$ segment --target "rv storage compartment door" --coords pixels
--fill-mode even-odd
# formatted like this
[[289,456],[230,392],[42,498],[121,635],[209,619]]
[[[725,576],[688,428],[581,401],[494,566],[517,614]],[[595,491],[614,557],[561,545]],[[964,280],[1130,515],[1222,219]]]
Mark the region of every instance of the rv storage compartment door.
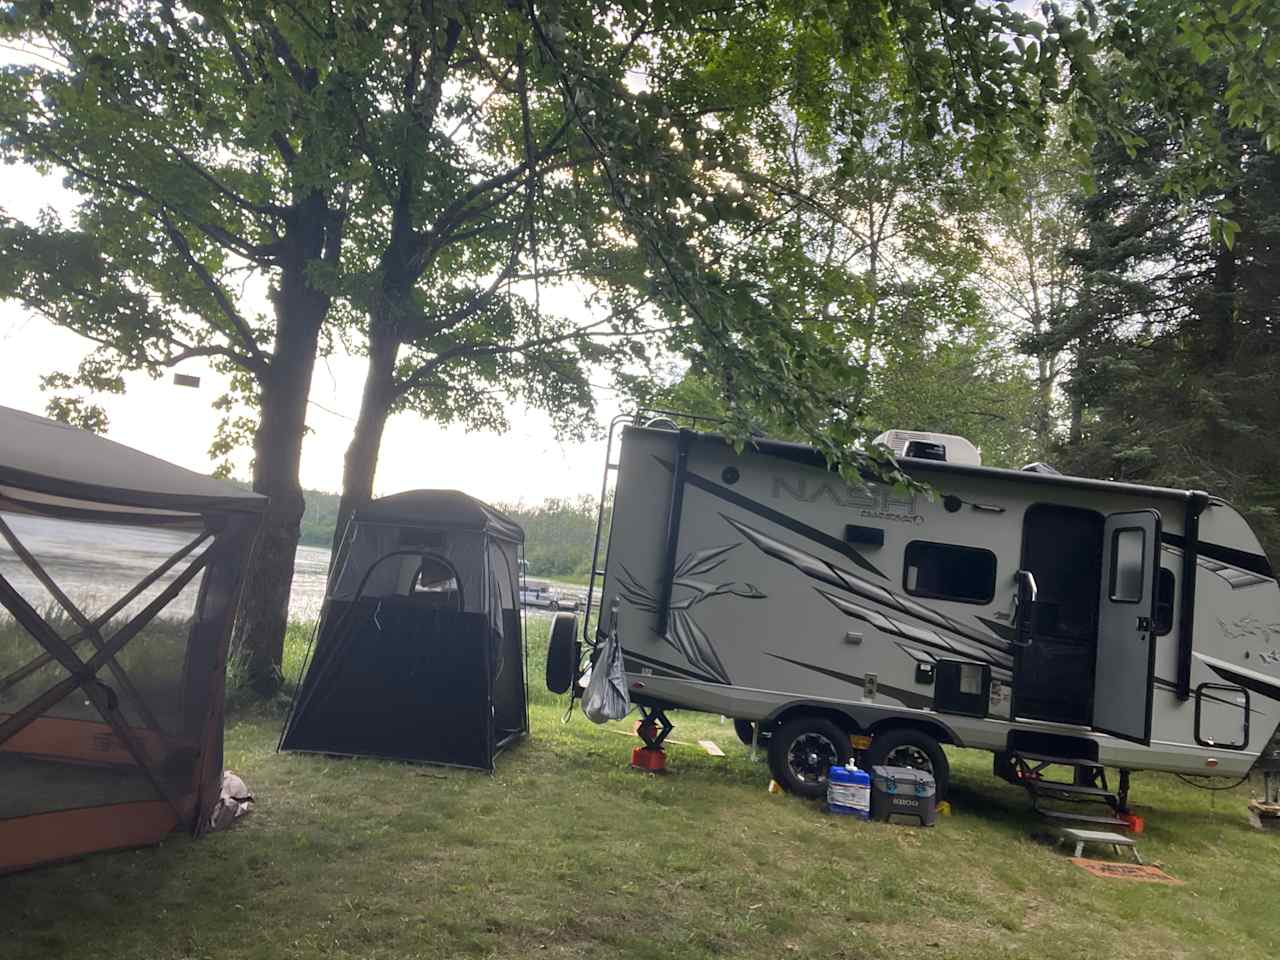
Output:
[[1102,573],[1093,705],[1093,730],[1149,746],[1152,710],[1152,680],[1155,653],[1153,623],[1161,530],[1160,515],[1153,510],[1108,515],[1104,529]]

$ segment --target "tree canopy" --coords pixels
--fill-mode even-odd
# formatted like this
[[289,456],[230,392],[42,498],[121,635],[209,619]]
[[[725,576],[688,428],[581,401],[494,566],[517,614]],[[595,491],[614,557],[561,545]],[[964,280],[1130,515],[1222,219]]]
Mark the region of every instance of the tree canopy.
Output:
[[[655,355],[684,357],[740,441],[763,413],[777,430],[812,443],[852,475],[869,464],[859,445],[884,419],[933,419],[980,437],[1011,462],[1045,441],[1066,350],[1074,350],[1070,394],[1080,415],[1106,391],[1090,366],[1101,340],[1130,328],[1082,316],[1064,333],[1067,298],[1029,319],[1030,338],[1008,333],[977,279],[1000,198],[1031,190],[1022,174],[1060,126],[1069,148],[1115,151],[1121,167],[1167,148],[1179,162],[1152,162],[1142,191],[1163,190],[1179,206],[1211,204],[1207,243],[1227,248],[1253,223],[1243,171],[1276,145],[1276,99],[1251,95],[1274,81],[1276,15],[1263,0],[1043,6],[1035,16],[977,0],[876,0],[854,4],[783,0],[760,4],[471,0],[56,3],[20,0],[2,8],[0,38],[28,55],[0,71],[0,156],[63,174],[78,203],[69,222],[0,220],[0,290],[98,345],[79,370],[51,372],[57,412],[101,426],[87,391],[121,390],[125,371],[159,372],[200,358],[229,377],[218,454],[252,442],[254,487],[272,498],[238,632],[264,690],[274,682],[303,504],[297,476],[316,358],[340,347],[367,357],[366,381],[344,473],[344,510],[371,495],[384,422],[396,410],[499,428],[513,399],[546,409],[566,432],[588,419],[594,371],[643,380]],[[1063,236],[1025,246],[1035,265],[1062,266]],[[1040,364],[1032,376],[1009,355],[1031,349]],[[1101,168],[1100,194],[1129,176]]]

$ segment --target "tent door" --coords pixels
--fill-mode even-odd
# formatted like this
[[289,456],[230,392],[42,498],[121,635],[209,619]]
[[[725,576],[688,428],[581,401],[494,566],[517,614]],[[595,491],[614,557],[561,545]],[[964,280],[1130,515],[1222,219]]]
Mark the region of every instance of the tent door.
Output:
[[1094,687],[1092,729],[1144,745],[1150,744],[1152,712],[1152,683],[1155,653],[1153,625],[1160,551],[1161,517],[1154,509],[1108,515],[1105,522]]

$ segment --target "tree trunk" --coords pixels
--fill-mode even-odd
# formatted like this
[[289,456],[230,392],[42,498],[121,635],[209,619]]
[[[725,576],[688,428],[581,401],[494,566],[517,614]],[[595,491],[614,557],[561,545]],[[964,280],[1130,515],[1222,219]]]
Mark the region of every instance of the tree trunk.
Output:
[[1073,449],[1078,447],[1081,443],[1083,438],[1083,401],[1077,393],[1072,392],[1070,396],[1070,411],[1069,444]]
[[1053,424],[1052,419],[1054,374],[1041,346],[1041,355],[1037,357],[1037,408],[1035,412],[1035,426],[1037,455],[1042,460],[1047,460],[1050,450]]
[[373,319],[370,333],[367,369],[361,404],[351,440],[344,458],[343,484],[337,515],[333,544],[335,555],[341,542],[351,515],[354,511],[371,500],[381,442],[393,397],[395,364],[400,340],[393,326],[383,317]]
[[380,259],[381,284],[371,304],[368,340],[368,362],[360,409],[344,461],[343,484],[334,533],[333,550],[336,554],[351,514],[371,499],[382,437],[394,396],[395,363],[402,336],[402,322],[412,310],[414,286],[421,274],[421,264],[414,266],[417,241],[412,226],[412,187],[411,170],[402,170],[398,198],[392,212],[391,235]]
[[1220,239],[1216,245],[1213,275],[1213,297],[1210,315],[1213,323],[1211,357],[1217,372],[1230,362],[1234,351],[1235,338],[1237,285],[1238,264],[1236,254]]
[[276,315],[276,337],[270,367],[261,380],[260,421],[254,437],[253,490],[270,498],[262,527],[251,554],[232,647],[243,660],[249,685],[259,696],[270,697],[281,687],[283,643],[288,621],[289,602],[304,502],[299,473],[309,394],[321,330],[331,299],[310,285],[306,267],[324,254],[328,213],[322,196],[316,193],[296,210],[283,256],[280,286],[272,294]]

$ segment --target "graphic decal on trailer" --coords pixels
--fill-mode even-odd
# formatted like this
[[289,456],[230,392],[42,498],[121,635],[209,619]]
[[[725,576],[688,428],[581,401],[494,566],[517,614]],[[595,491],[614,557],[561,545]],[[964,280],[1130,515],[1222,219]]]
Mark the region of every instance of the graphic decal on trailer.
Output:
[[[867,624],[889,637],[906,656],[917,662],[935,662],[941,654],[991,666],[993,679],[1010,680],[1012,667],[1010,628],[985,620],[988,631],[960,622],[868,579],[867,574],[886,582],[889,578],[850,545],[692,472],[686,474],[687,483],[843,555],[863,572],[855,573],[790,544],[785,543],[742,521],[721,512],[722,520],[768,556],[791,566],[835,591],[814,586],[815,591],[844,615]],[[732,681],[710,638],[691,615],[694,606],[715,597],[730,596],[747,599],[763,599],[767,596],[752,583],[714,582],[700,579],[720,567],[741,542],[710,547],[687,554],[675,567],[672,589],[687,592],[670,603],[670,624],[661,639],[698,671],[698,679],[730,685]],[[658,597],[625,567],[621,565],[619,597],[637,609],[657,614],[660,603]],[[652,661],[648,666],[672,670],[675,666]],[[630,650],[623,654],[641,663]]]
[[[702,549],[686,555],[676,566],[672,579],[673,593],[676,589],[686,592],[682,598],[671,600],[668,630],[661,638],[695,667],[721,683],[728,684],[732,682],[710,639],[693,618],[691,612],[696,605],[716,597],[731,596],[746,599],[765,599],[766,595],[751,583],[740,583],[732,581],[714,582],[698,579],[712,572],[724,563],[729,552],[739,547],[741,542]],[[637,609],[657,613],[659,606],[659,599],[623,565],[619,596]]]
[[[740,521],[723,514],[722,518],[767,555],[795,567],[809,577],[858,598],[862,603],[836,593],[815,587],[816,592],[847,616],[862,621],[888,635],[911,644],[898,643],[899,647],[915,659],[927,650],[936,650],[992,666],[994,675],[1008,676],[1013,662],[1007,641],[973,628],[793,546],[782,542]],[[890,614],[904,615],[929,625],[925,628]]]

